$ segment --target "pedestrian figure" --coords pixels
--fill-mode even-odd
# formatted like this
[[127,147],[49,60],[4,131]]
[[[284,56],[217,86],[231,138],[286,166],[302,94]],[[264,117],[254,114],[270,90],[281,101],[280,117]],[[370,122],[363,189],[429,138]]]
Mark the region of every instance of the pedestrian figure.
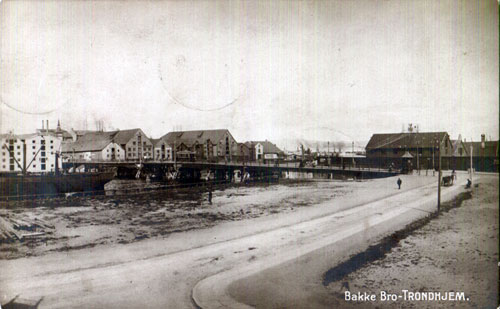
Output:
[[397,181],[398,189],[402,188],[401,187],[402,181],[399,177]]
[[209,189],[208,196],[208,200],[209,204],[212,204],[212,193],[211,189]]
[[466,189],[471,188],[472,183],[470,179],[467,179],[467,180],[466,188],[468,188]]
[[452,177],[455,181],[457,178],[455,169],[453,169],[452,173]]

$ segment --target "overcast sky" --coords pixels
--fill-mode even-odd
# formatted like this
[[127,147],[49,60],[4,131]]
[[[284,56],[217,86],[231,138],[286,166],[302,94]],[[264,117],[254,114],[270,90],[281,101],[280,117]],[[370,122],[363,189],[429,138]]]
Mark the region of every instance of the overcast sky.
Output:
[[53,128],[59,118],[64,128],[95,129],[95,120],[103,120],[106,128],[142,128],[146,134],[158,137],[181,126],[183,130],[228,128],[238,141],[267,139],[275,141],[292,138],[367,141],[373,133],[401,132],[403,124],[418,123],[421,131],[448,131],[453,138],[461,137],[479,139],[482,132],[498,140],[499,99],[498,28],[498,3],[494,1],[390,1],[163,1],[148,2],[114,1],[3,1],[0,5],[0,131],[31,132],[40,127],[42,119],[49,119]]

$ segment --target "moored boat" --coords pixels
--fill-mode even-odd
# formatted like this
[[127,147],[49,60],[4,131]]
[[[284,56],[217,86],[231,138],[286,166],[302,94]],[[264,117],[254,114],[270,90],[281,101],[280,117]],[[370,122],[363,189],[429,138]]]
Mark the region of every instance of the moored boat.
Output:
[[57,196],[56,195],[73,192],[98,192],[104,190],[104,185],[115,177],[115,171],[106,171],[104,172],[64,173],[27,174],[7,173],[0,174],[0,199],[33,198]]

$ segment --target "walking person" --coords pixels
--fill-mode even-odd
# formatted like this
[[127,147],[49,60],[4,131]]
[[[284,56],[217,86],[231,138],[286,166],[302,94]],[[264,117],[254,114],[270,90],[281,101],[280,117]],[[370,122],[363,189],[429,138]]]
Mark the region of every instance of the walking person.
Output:
[[399,177],[397,181],[398,189],[402,189],[401,188],[402,181]]
[[211,206],[212,204],[212,192],[211,188],[209,188],[208,197],[208,201]]

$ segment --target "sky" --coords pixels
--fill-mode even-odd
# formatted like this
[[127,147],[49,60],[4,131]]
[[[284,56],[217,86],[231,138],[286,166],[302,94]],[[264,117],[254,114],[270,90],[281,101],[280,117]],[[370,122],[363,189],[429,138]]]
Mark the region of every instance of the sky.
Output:
[[53,129],[59,119],[64,129],[94,129],[100,120],[108,130],[140,127],[149,136],[157,138],[175,129],[189,130],[227,128],[238,141],[269,139],[276,142],[297,139],[332,141],[338,140],[366,142],[373,133],[401,132],[409,123],[418,124],[420,131],[447,131],[452,137],[479,140],[482,133],[492,139],[498,139],[499,99],[499,66],[498,3],[494,1],[363,1],[178,1],[4,1],[0,3],[0,132],[30,133],[41,126],[42,120],[49,120]]

